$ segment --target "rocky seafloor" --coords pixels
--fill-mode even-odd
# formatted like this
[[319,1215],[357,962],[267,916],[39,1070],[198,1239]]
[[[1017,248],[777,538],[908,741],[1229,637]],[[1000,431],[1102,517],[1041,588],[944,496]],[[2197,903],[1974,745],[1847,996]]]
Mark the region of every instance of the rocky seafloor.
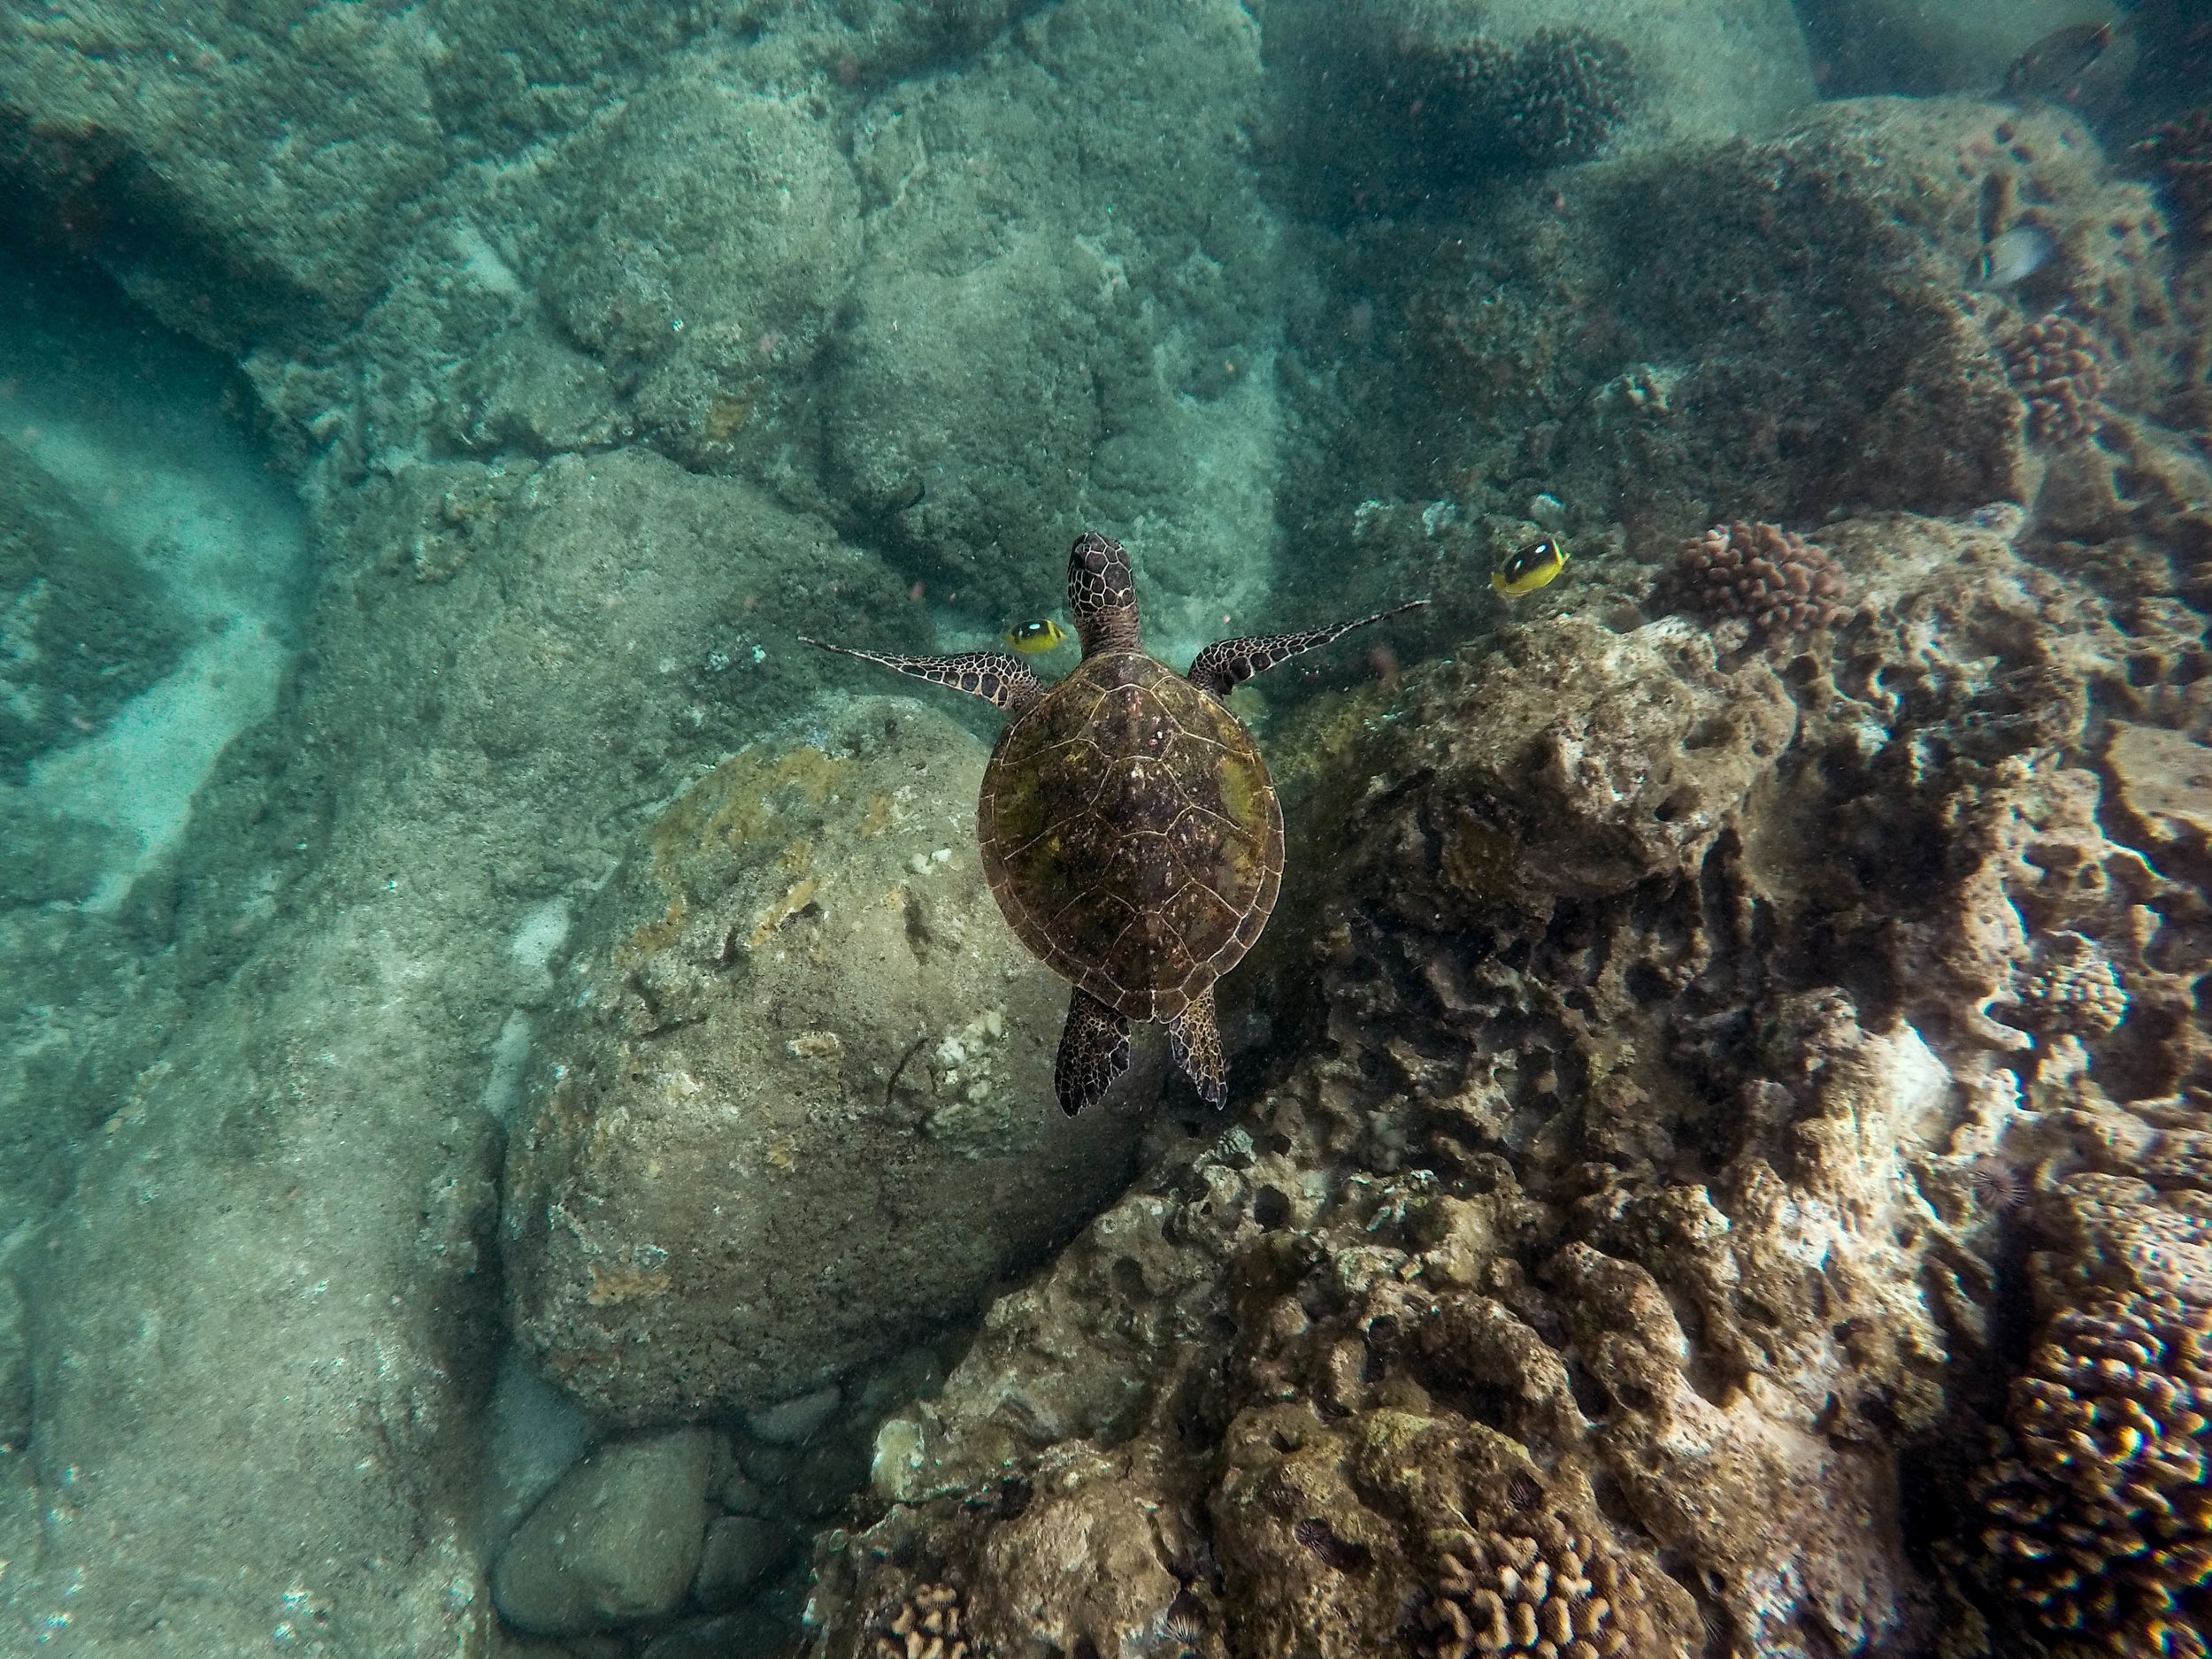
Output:
[[[204,572],[56,463],[48,406],[0,376],[1,978],[16,995],[0,1062],[0,1651],[1093,1659],[1110,1655],[2100,1659],[2203,1653],[2212,1608],[2211,709],[2202,612],[2212,598],[2212,264],[2202,224],[2205,40],[2185,7],[2143,0],[2098,74],[2032,96],[1994,93],[2062,7],[1949,21],[1882,0],[1454,4],[1095,0],[925,6],[794,1],[617,15],[543,6],[37,8],[0,28],[0,216],[55,280],[193,342],[308,519],[307,566],[254,572],[250,630],[182,587]],[[1051,610],[1076,527],[1127,541],[1161,654],[1428,595],[1430,609],[1236,694],[1283,787],[1290,857],[1272,930],[1221,992],[1235,1092],[1210,1113],[1149,1054],[1104,1109],[1064,1120],[1048,1086],[1064,993],[1002,926],[972,845],[988,711],[917,700],[795,641],[950,649]],[[88,756],[219,640],[251,632],[288,655],[157,845],[69,792]],[[1488,570],[1540,529],[1573,549],[1560,580],[1508,603]],[[1993,282],[1982,256],[2010,232],[2038,257]]]

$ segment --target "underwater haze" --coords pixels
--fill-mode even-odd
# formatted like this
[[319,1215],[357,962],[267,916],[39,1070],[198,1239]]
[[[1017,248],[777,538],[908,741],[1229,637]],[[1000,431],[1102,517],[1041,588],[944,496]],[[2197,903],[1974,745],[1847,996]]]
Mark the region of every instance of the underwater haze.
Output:
[[0,1655],[177,1659],[2212,1659],[2212,11],[2162,0],[710,0],[674,6],[507,0],[0,0]]

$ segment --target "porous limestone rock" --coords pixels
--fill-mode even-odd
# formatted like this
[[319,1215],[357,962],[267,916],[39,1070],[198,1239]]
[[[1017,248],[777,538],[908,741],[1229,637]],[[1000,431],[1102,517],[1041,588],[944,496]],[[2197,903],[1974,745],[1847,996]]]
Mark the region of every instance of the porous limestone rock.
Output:
[[342,334],[375,298],[394,258],[430,216],[426,206],[460,156],[511,155],[572,126],[607,96],[612,79],[676,45],[696,24],[678,12],[627,18],[509,0],[412,8],[227,4],[199,0],[152,12],[104,1],[24,20],[0,35],[0,151],[23,201],[26,235],[96,263],[171,326],[231,350],[273,338],[311,349]]
[[981,874],[972,819],[984,753],[946,714],[903,699],[870,699],[836,710],[815,730],[764,741],[726,762],[664,808],[580,926],[564,1016],[539,1043],[532,1096],[509,1153],[503,1229],[517,1332],[542,1368],[593,1412],[626,1421],[782,1406],[975,1309],[989,1286],[1078,1229],[1125,1177],[1131,1131],[1110,1109],[1069,1120],[1054,1105],[1050,1075],[1067,994],[1006,929]]
[[883,88],[854,116],[850,145],[862,193],[864,249],[833,352],[824,358],[821,483],[862,540],[882,548],[957,615],[996,626],[1061,603],[1063,573],[1053,556],[1078,530],[1107,522],[1132,548],[1153,638],[1194,651],[1265,598],[1274,549],[1267,533],[1277,463],[1274,284],[1282,259],[1252,153],[1263,116],[1262,27],[1248,9],[1227,0],[1071,0],[1027,15],[963,74],[918,76]]

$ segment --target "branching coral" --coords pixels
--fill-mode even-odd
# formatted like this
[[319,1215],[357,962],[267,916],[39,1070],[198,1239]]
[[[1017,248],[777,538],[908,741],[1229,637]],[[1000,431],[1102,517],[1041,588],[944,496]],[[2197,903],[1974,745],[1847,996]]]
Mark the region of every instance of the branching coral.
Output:
[[1394,40],[1390,55],[1377,59],[1373,74],[1390,91],[1379,95],[1378,111],[1396,142],[1425,173],[1455,180],[1519,167],[1551,165],[1584,159],[1596,153],[1620,127],[1632,105],[1634,83],[1628,52],[1620,42],[1578,27],[1540,29],[1515,48],[1473,34],[1440,40],[1409,32]]
[[2154,1270],[2134,1291],[2100,1291],[2050,1317],[2026,1372],[2013,1386],[2008,1417],[2015,1447],[1977,1475],[1972,1493],[1987,1518],[1981,1538],[2026,1621],[2063,1652],[2102,1655],[2205,1654],[2199,1632],[2212,1613],[2212,1287],[2154,1271],[2163,1249],[2154,1240],[2139,1252]]
[[2078,323],[2063,314],[2051,313],[2023,326],[2003,346],[2002,354],[2008,377],[2025,404],[2031,434],[2042,442],[2068,442],[2093,432],[2101,424],[2101,398],[2104,386],[2101,357],[2093,336]]
[[2016,1000],[2027,1015],[2026,1025],[2054,1032],[2099,1037],[2116,1028],[2126,1017],[2130,1002],[2109,958],[2092,941],[2075,933],[2059,933],[2040,942],[2036,965],[2020,978]]
[[1624,1561],[1598,1539],[1578,1531],[1563,1516],[1553,1514],[1508,1521],[1504,1529],[1479,1538],[1463,1532],[1440,1539],[1440,1563],[1432,1594],[1417,1617],[1423,1659],[1468,1659],[1478,1654],[1530,1655],[1547,1659],[1635,1659],[1658,1652],[1642,1584]]
[[1515,56],[1501,88],[1505,128],[1519,157],[1539,165],[1583,159],[1595,153],[1619,126],[1628,111],[1632,84],[1627,51],[1619,42],[1579,27],[1544,28],[1532,35]]
[[965,1629],[963,1603],[958,1591],[948,1584],[921,1584],[882,1621],[876,1632],[875,1650],[879,1659],[967,1659],[971,1650]]
[[1844,616],[1842,581],[1825,549],[1772,523],[1737,521],[1712,528],[1684,545],[1671,576],[1674,598],[1683,607],[1711,618],[1746,617],[1763,636],[1788,635],[1837,624]]

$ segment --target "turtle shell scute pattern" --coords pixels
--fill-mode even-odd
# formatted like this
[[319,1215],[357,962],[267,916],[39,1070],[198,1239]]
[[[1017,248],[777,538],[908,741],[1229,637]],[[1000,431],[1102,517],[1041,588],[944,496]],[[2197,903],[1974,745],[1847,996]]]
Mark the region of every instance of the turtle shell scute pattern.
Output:
[[1170,1020],[1240,959],[1260,935],[1278,896],[1283,853],[1281,815],[1264,764],[1248,733],[1216,697],[1141,653],[1111,652],[1091,657],[1003,732],[987,768],[979,803],[979,827],[986,874],[1009,922],[1025,944],[1058,974],[1133,1020]]

